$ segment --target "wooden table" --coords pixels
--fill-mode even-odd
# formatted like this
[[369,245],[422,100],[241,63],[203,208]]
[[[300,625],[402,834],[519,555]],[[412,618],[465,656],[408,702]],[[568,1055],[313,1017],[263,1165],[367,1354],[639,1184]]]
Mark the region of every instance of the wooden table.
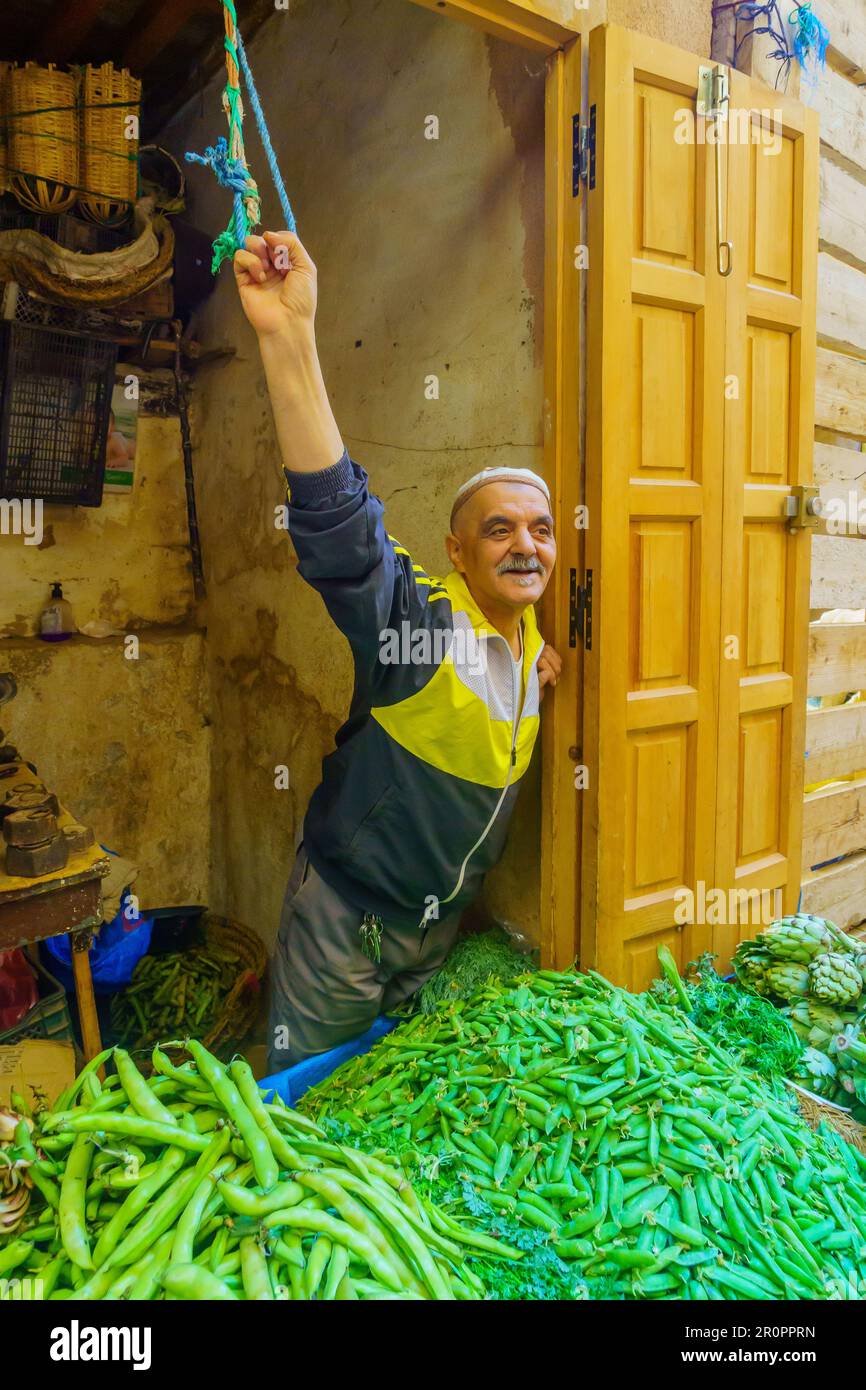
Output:
[[[36,878],[15,877],[5,874],[0,850],[0,951],[27,945],[61,934],[71,935],[72,964],[85,1056],[89,1060],[102,1049],[90,967],[89,954],[93,931],[103,920],[101,883],[109,868],[110,859],[97,844],[71,857],[65,868]],[[16,782],[36,781],[29,768],[22,764],[16,767]],[[62,807],[58,819],[59,829],[74,820]]]

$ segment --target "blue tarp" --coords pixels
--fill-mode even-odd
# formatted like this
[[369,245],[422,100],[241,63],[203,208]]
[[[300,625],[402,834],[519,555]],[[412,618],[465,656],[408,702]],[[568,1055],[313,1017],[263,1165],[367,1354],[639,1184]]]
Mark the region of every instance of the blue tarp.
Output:
[[306,1091],[327,1078],[343,1063],[354,1057],[368,1052],[378,1040],[397,1026],[401,1019],[380,1016],[365,1033],[329,1051],[307,1059],[284,1071],[258,1081],[259,1087],[265,1091],[275,1091],[289,1106],[294,1106]]

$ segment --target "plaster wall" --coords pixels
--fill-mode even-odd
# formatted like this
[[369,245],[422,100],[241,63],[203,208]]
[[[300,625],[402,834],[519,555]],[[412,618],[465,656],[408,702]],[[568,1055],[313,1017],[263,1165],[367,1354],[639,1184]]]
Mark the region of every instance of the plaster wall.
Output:
[[13,671],[19,686],[19,696],[1,712],[8,739],[37,766],[39,775],[79,819],[92,827],[100,843],[137,863],[140,872],[134,887],[143,907],[209,903],[209,719],[203,633],[187,629],[150,631],[140,635],[137,658],[128,660],[122,639],[91,640],[78,636],[58,645],[14,638],[0,645],[0,669]]
[[[106,494],[99,509],[45,506],[42,545],[25,545],[21,535],[0,535],[0,671],[12,670],[20,690],[15,700],[0,711],[0,725],[53,790],[96,834],[101,843],[139,864],[136,892],[147,907],[209,901],[209,724],[203,631],[196,631],[180,438],[169,372],[142,373],[135,479],[132,494]],[[96,640],[81,635],[59,644],[46,644],[37,637],[39,615],[54,579],[61,579],[79,628],[97,619],[140,640],[137,657],[120,635]]]
[[[443,572],[449,503],[458,483],[487,464],[542,467],[543,60],[399,0],[315,0],[268,19],[248,50],[301,234],[319,268],[318,340],[326,379],[343,437],[386,505],[389,529],[431,573]],[[226,271],[195,327],[204,348],[231,347],[234,357],[199,368],[193,398],[196,482],[208,588],[208,646],[214,715],[212,900],[219,911],[255,919],[262,933],[272,935],[305,806],[350,699],[351,673],[347,644],[329,621],[320,598],[299,579],[290,541],[274,524],[274,509],[283,499],[271,416],[254,340]],[[498,910],[534,934],[538,917],[539,793],[535,770],[527,781],[506,857],[490,887]],[[222,122],[217,83],[161,137],[176,154],[211,144]],[[215,233],[227,218],[226,196],[203,171],[190,177],[193,219]],[[251,120],[247,156],[259,174],[267,226],[279,215]],[[439,119],[439,139],[424,139],[429,116]],[[288,768],[289,787],[275,789],[275,768]]]

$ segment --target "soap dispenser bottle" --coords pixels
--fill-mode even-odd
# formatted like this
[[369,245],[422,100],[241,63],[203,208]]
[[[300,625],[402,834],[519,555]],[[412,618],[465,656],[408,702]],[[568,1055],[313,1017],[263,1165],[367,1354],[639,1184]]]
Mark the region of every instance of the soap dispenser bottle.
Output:
[[50,600],[41,613],[39,635],[44,640],[54,642],[65,640],[75,633],[75,624],[71,606],[64,597],[61,583],[56,581],[52,585]]

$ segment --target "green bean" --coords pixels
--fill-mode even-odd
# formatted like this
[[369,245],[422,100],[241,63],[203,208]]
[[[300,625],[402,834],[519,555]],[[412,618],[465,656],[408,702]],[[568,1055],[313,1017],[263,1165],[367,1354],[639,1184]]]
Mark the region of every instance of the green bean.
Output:
[[112,1055],[113,1049],[109,1048],[101,1051],[84,1066],[75,1079],[57,1098],[49,1113],[64,1111],[70,1107],[90,1076],[94,1075]]
[[175,1125],[171,1125],[142,1118],[136,1115],[125,1115],[80,1113],[73,1111],[47,1117],[44,1123],[54,1128],[62,1128],[63,1134],[80,1135],[99,1134],[127,1136],[154,1143],[174,1145],[195,1152],[204,1152],[208,1146],[208,1137],[186,1131]]
[[240,1247],[242,1280],[246,1298],[251,1301],[274,1301],[274,1292],[266,1258],[257,1240],[251,1236],[241,1237]]
[[301,1133],[311,1133],[322,1137],[322,1130],[304,1117],[266,1104],[249,1065],[241,1059],[236,1059],[230,1064],[229,1074],[235,1083],[241,1098],[279,1163],[290,1169],[310,1167],[309,1161],[300,1155],[280,1131],[275,1121],[279,1118]]
[[117,1047],[114,1050],[114,1060],[123,1090],[135,1111],[143,1118],[166,1124],[173,1124],[175,1119],[147,1084],[129,1054],[123,1048]]
[[[347,1174],[340,1182],[321,1173],[306,1173],[298,1176],[300,1184],[327,1199],[351,1228],[372,1241],[378,1248],[381,1255],[406,1275],[411,1283],[416,1282],[399,1253],[379,1230],[378,1221],[388,1227],[398,1238],[402,1247],[414,1261],[422,1281],[434,1298],[451,1298],[450,1293],[437,1266],[420,1238],[394,1204],[371,1189],[364,1190],[364,1184],[359,1180],[352,1181]],[[352,1191],[367,1197],[368,1205],[366,1209],[350,1195]]]
[[21,1238],[10,1241],[6,1246],[0,1246],[0,1276],[4,1276],[24,1263],[34,1249],[31,1241]]
[[220,1134],[210,1143],[193,1168],[182,1172],[164,1189],[159,1197],[148,1210],[127,1232],[123,1239],[105,1259],[106,1264],[113,1266],[133,1263],[151,1244],[177,1221],[204,1175],[209,1172],[224,1149],[226,1139]]
[[304,1199],[305,1189],[297,1182],[292,1180],[279,1183],[266,1194],[257,1193],[234,1182],[224,1179],[218,1183],[219,1192],[229,1210],[237,1214],[252,1217],[265,1217],[270,1212],[286,1206],[290,1206]]
[[300,1206],[273,1213],[270,1218],[271,1227],[276,1228],[285,1227],[297,1231],[311,1231],[328,1235],[332,1242],[342,1244],[368,1264],[375,1277],[394,1292],[400,1292],[403,1287],[402,1280],[392,1260],[386,1259],[367,1235],[323,1211],[315,1211],[306,1206]]
[[237,1296],[226,1283],[210,1271],[197,1264],[170,1264],[162,1276],[161,1282],[166,1291],[175,1297],[183,1300],[224,1301],[236,1300]]
[[154,1197],[179,1171],[187,1160],[187,1154],[182,1148],[169,1147],[151,1173],[135,1187],[112,1218],[104,1226],[94,1249],[94,1261],[97,1266],[101,1266],[115,1247],[122,1234],[133,1220],[146,1210]]
[[85,1217],[85,1199],[88,1174],[94,1151],[93,1145],[87,1135],[82,1134],[75,1139],[66,1164],[61,1184],[59,1206],[59,1218],[61,1237],[65,1252],[74,1265],[85,1270],[93,1269],[93,1265]]
[[[172,1263],[183,1264],[192,1262],[196,1237],[208,1202],[223,1175],[235,1166],[233,1158],[223,1158],[208,1172],[202,1178],[192,1194],[177,1223],[171,1254]],[[225,1132],[221,1137],[224,1149],[228,1141],[228,1136]],[[213,1157],[219,1154],[216,1150]]]
[[266,1190],[274,1185],[279,1175],[278,1165],[266,1136],[243,1101],[236,1085],[221,1064],[195,1039],[190,1039],[187,1046],[196,1063],[199,1073],[208,1083],[231,1121],[239,1131],[247,1147],[256,1172],[257,1182]]
[[60,1208],[60,1188],[54,1180],[44,1172],[30,1136],[30,1129],[23,1119],[16,1127],[14,1141],[16,1147],[29,1164],[28,1172],[34,1184],[50,1206],[56,1210]]

